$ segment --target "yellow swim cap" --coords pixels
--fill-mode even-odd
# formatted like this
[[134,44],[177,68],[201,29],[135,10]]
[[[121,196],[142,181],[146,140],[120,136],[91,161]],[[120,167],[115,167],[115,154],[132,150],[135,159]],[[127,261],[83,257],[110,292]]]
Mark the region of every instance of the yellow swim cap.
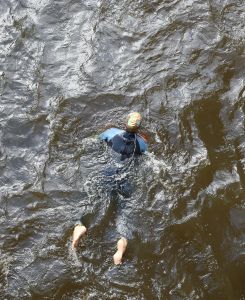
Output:
[[126,122],[126,127],[127,131],[134,132],[136,132],[140,126],[141,125],[142,117],[140,113],[136,112],[134,112],[130,113],[127,117]]

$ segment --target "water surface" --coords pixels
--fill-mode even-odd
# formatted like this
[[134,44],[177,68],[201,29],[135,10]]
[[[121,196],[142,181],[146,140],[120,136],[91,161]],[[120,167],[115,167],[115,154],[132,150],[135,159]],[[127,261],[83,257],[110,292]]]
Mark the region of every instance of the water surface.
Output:
[[[157,0],[153,1],[75,0],[56,1],[46,0],[0,0],[0,92],[1,96],[0,109],[0,214],[1,226],[0,293],[1,299],[220,299],[245,299],[245,262],[244,258],[245,232],[245,139],[244,135],[245,91],[244,77],[245,15],[245,1]],[[149,153],[143,157],[131,173],[134,191],[126,203],[123,212],[130,222],[134,234],[123,264],[118,267],[113,266],[112,259],[117,238],[117,213],[105,210],[109,200],[100,190],[99,174],[108,163],[107,148],[99,143],[97,138],[108,123],[121,127],[126,114],[133,110],[141,111],[144,118],[143,130],[149,135]],[[101,221],[100,227],[92,225],[84,244],[75,254],[71,250],[71,237],[74,223],[91,208]]]

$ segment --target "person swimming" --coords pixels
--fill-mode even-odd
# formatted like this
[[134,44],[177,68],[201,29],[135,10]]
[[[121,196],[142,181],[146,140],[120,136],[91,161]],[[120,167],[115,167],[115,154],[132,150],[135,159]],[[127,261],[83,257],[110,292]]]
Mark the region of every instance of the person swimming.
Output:
[[126,130],[115,128],[110,128],[105,131],[98,137],[102,140],[106,142],[108,146],[112,148],[113,150],[121,155],[121,161],[134,155],[140,155],[147,151],[147,144],[143,137],[138,134],[138,131],[140,127],[142,120],[140,113],[134,112],[129,114],[126,120]]
[[[106,130],[100,134],[99,139],[104,142],[114,151],[111,151],[119,156],[120,161],[125,161],[126,159],[130,159],[136,156],[141,155],[147,151],[148,147],[146,140],[138,133],[142,121],[142,117],[140,113],[136,112],[132,112],[127,116],[125,124],[125,130],[112,127]],[[117,243],[117,250],[113,257],[114,264],[121,264],[123,255],[126,250],[128,242],[126,237],[122,236]],[[81,222],[78,224],[76,224],[73,233],[72,244],[73,248],[76,248],[82,236],[86,235],[87,229]],[[118,170],[114,170],[113,173],[118,173]],[[127,197],[125,191],[123,196]],[[108,173],[108,169],[106,172]]]

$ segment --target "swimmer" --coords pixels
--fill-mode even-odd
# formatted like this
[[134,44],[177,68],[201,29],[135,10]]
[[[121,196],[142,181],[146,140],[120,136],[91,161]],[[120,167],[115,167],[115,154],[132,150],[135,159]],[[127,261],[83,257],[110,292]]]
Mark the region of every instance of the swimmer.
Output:
[[[120,159],[123,161],[124,159],[143,154],[143,153],[147,151],[147,143],[144,137],[138,133],[142,120],[142,116],[137,112],[132,112],[127,116],[125,124],[125,130],[112,127],[103,132],[99,137],[101,141],[105,141],[110,148],[120,155]],[[127,241],[126,237],[121,237],[117,243],[117,250],[113,257],[114,264],[117,265],[122,263],[122,259],[127,247]],[[86,234],[87,228],[82,224],[77,224],[74,229],[73,234],[73,239],[72,243],[73,249],[77,247],[80,239]]]
[[111,147],[113,150],[121,155],[121,160],[128,158],[135,155],[140,155],[147,151],[147,144],[145,138],[138,133],[142,120],[142,116],[137,112],[133,112],[128,115],[126,119],[125,130],[116,128],[111,128],[106,130],[99,136],[100,140],[105,141],[109,147]]

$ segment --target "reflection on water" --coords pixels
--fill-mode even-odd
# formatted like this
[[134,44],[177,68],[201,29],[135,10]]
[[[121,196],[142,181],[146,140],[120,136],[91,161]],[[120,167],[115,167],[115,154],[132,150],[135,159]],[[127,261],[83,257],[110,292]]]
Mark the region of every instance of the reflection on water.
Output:
[[[245,298],[244,281],[244,232],[245,228],[244,191],[245,186],[244,91],[244,25],[245,10],[243,1],[202,1],[198,0],[154,1],[100,1],[0,0],[1,41],[0,50],[0,90],[1,94],[0,113],[0,187],[1,197],[0,214],[1,226],[0,293],[1,299],[239,299]],[[111,206],[111,198],[101,190],[101,173],[112,164],[108,149],[96,139],[108,124],[121,127],[125,116],[131,110],[140,110],[144,117],[143,131],[149,136],[149,153],[130,166],[128,174],[134,190],[128,199],[119,194],[114,197],[120,204],[120,209]],[[117,268],[111,263],[120,228],[127,228],[132,234],[124,263]],[[86,214],[90,223],[89,232],[76,253],[71,251],[71,237],[74,223]]]

